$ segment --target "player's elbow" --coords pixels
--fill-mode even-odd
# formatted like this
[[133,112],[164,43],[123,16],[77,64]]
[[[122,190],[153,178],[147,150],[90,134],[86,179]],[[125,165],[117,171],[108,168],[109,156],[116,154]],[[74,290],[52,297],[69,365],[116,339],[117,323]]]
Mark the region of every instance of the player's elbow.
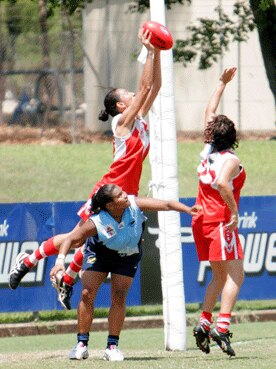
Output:
[[154,84],[154,89],[158,91],[161,89],[162,84],[161,80],[157,80],[159,81],[155,81]]
[[175,210],[176,206],[176,202],[173,200],[168,200],[170,201],[166,201],[166,210],[171,210],[171,211]]
[[229,188],[229,183],[227,181],[223,180],[220,180],[216,182],[217,188],[219,192],[223,192]]
[[151,90],[152,86],[151,84],[147,83],[145,83],[142,87],[142,93],[146,95],[148,95]]
[[82,246],[83,242],[83,240],[81,239],[76,238],[72,237],[71,238],[70,236],[68,241],[70,242],[70,249],[73,248],[77,248],[81,246]]

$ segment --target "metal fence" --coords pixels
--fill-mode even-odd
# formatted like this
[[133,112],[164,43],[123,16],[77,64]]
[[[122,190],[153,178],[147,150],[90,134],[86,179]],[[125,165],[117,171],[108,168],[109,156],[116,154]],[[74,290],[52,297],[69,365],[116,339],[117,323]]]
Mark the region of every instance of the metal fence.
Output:
[[[97,59],[93,48],[86,53],[83,46],[82,31],[82,12],[76,13],[70,17],[63,11],[58,8],[52,17],[43,16],[41,4],[45,5],[47,1],[36,1],[22,0],[15,2],[7,1],[0,1],[0,124],[29,126],[40,127],[44,129],[48,127],[67,126],[71,127],[72,142],[75,142],[76,127],[84,126],[85,103],[84,90],[83,63],[85,59],[90,68],[92,73],[96,74],[89,57]],[[184,80],[187,75],[183,69],[175,86],[175,90],[179,97],[176,106],[176,113],[180,118],[178,137],[197,138],[201,129],[201,114],[204,108],[198,107],[202,101],[201,91],[205,89],[204,81],[210,81],[210,76],[203,79],[197,77],[198,70],[193,70],[188,82]],[[274,106],[266,103],[271,96],[265,97],[258,103],[254,100],[247,98],[247,92],[241,96],[241,75],[245,84],[253,84],[255,80],[261,83],[266,83],[262,79],[258,68],[254,69],[254,78],[248,71],[247,64],[240,66],[238,61],[239,70],[238,93],[237,103],[233,107],[233,120],[237,109],[236,118],[239,130],[243,132],[260,130],[260,125],[253,125],[253,115],[258,117],[263,111],[263,104],[267,107]],[[113,59],[115,67],[121,64],[120,52],[125,59],[125,54],[118,48],[117,55],[110,49],[110,58],[106,62],[109,69]],[[107,9],[102,9],[100,13],[94,12],[89,20],[93,22],[101,14],[104,22],[114,22],[116,12],[112,7],[114,14],[110,13],[108,19],[103,17]],[[183,100],[182,88],[184,81],[188,84],[187,91],[193,88],[193,97],[185,95],[186,101]],[[122,22],[133,21],[127,12],[122,15]],[[121,31],[117,29],[116,38],[122,37]],[[236,54],[239,61],[241,53],[239,47]],[[264,134],[269,134],[269,124],[265,128]],[[195,127],[195,122],[199,122],[200,128]],[[104,25],[104,29],[111,29],[108,25]],[[272,114],[270,108],[268,121]],[[250,122],[245,126],[244,121]],[[223,100],[221,104],[223,111]],[[245,63],[249,62],[247,58]]]
[[[83,84],[83,53],[80,39],[82,22],[80,14],[76,14],[73,18],[62,12],[57,13],[53,17],[47,18],[41,16],[41,10],[36,2],[30,2],[22,1],[27,8],[22,12],[22,3],[10,8],[5,1],[0,3],[0,123],[47,127],[55,125],[62,125],[66,123],[75,124],[77,119],[82,119],[84,99]],[[32,13],[30,17],[26,12]]]

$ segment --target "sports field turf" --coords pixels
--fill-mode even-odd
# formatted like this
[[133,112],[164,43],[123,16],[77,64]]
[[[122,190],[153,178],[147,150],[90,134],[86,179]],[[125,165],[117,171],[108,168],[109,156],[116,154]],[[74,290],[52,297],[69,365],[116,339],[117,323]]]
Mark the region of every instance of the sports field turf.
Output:
[[[106,173],[112,160],[112,143],[94,143],[92,144],[70,145],[0,145],[0,156],[1,160],[0,171],[1,184],[0,203],[12,202],[63,201],[84,201],[97,181]],[[246,169],[247,175],[246,183],[241,196],[264,195],[275,195],[276,172],[273,168],[276,154],[276,145],[275,141],[241,141],[237,153]],[[202,142],[180,142],[178,146],[178,170],[179,192],[180,197],[194,197],[197,193],[198,180],[196,171],[199,161],[199,153],[202,148]],[[151,175],[148,157],[143,166],[143,172],[140,185],[139,196],[146,196],[149,190],[148,186]]]
[[213,368],[241,369],[245,368],[264,369],[275,369],[276,357],[276,322],[266,322],[264,323],[250,323],[236,324],[231,327],[233,334],[233,347],[236,352],[236,357],[229,359],[215,344],[211,344],[211,352],[208,356],[197,349],[192,334],[192,327],[187,328],[187,350],[174,352],[164,350],[163,329],[152,329],[124,330],[121,335],[120,349],[125,353],[125,362],[106,362],[102,360],[106,339],[106,332],[91,332],[89,349],[90,357],[86,360],[80,361],[71,361],[67,359],[68,351],[75,345],[75,334],[0,338],[0,369],[30,369],[37,368],[41,369],[52,368],[64,369],[73,368],[98,368],[155,369],[192,369]]

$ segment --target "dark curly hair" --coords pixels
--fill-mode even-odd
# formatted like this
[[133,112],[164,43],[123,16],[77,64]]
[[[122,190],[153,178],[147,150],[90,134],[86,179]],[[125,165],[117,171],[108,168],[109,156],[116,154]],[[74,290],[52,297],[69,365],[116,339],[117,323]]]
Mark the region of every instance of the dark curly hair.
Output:
[[91,202],[91,209],[94,213],[98,213],[102,210],[106,210],[106,204],[107,204],[113,201],[113,192],[114,190],[117,186],[113,184],[107,184],[100,187],[100,188],[93,196]]
[[208,122],[207,126],[204,131],[204,143],[211,143],[217,151],[222,151],[228,149],[234,149],[238,147],[239,143],[236,130],[233,121],[228,118],[227,116],[223,115],[216,115],[212,121]]
[[105,109],[100,112],[98,116],[98,119],[103,121],[107,121],[108,120],[108,116],[111,115],[113,117],[120,113],[118,112],[117,108],[116,103],[120,101],[120,99],[117,88],[114,88],[108,92],[105,97],[104,102]]

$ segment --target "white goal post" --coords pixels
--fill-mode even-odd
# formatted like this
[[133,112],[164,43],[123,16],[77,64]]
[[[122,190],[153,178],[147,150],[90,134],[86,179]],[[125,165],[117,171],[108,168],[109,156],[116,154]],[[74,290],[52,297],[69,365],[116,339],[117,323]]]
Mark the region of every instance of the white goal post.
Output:
[[[176,129],[173,86],[173,65],[172,50],[161,51],[162,86],[159,94],[154,103],[149,115],[150,127],[150,140],[151,144],[150,153],[150,160],[152,175],[152,179],[151,186],[154,198],[179,200],[178,187],[177,150]],[[182,250],[181,243],[180,220],[180,214],[176,212],[158,212],[159,232],[159,240],[163,304],[165,350],[186,350],[186,318],[183,273]],[[165,25],[165,5],[163,0],[150,0],[150,9],[151,19]]]

